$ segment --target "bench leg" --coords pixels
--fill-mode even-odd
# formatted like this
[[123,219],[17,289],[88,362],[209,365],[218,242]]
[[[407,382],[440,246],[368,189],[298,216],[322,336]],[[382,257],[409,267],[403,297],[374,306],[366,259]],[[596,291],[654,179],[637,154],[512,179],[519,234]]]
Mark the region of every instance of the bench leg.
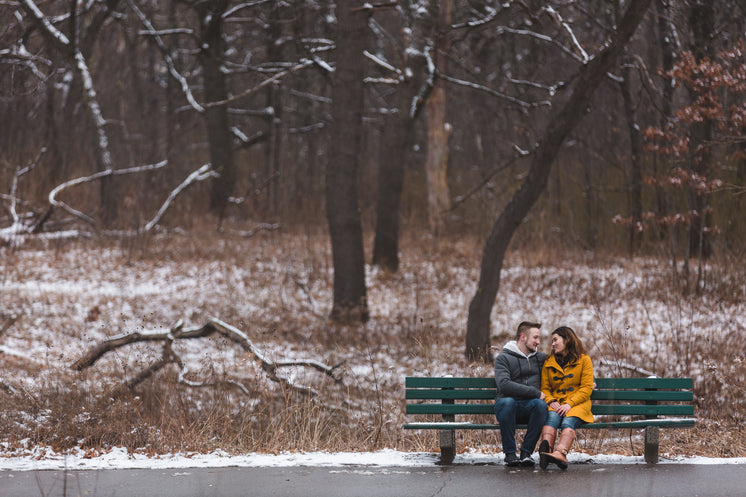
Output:
[[452,463],[455,457],[455,430],[439,430],[441,456],[439,464],[448,465]]
[[654,464],[658,463],[659,457],[659,427],[655,426],[649,426],[645,428],[644,445],[644,459],[649,464]]

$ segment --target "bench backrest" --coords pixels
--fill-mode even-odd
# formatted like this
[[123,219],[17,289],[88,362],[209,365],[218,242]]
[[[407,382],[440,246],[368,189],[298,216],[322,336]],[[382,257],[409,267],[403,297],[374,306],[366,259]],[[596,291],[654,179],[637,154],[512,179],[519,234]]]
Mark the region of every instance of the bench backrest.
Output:
[[[594,415],[637,416],[652,418],[663,416],[690,416],[694,414],[692,386],[693,382],[691,378],[595,378],[596,387],[592,394],[592,411]],[[406,414],[462,415],[469,414],[483,414],[494,415],[494,400],[496,396],[495,378],[435,377],[407,377],[405,380]]]

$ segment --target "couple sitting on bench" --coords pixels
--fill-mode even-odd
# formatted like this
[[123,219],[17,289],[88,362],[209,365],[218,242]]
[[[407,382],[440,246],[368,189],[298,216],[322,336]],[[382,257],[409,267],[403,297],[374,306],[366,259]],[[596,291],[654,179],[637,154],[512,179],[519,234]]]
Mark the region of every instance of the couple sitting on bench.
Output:
[[[563,326],[553,331],[551,337],[552,354],[549,356],[538,350],[541,335],[539,323],[523,322],[518,327],[515,340],[508,342],[495,360],[495,378],[497,390],[495,414],[499,422],[505,462],[509,466],[534,466],[532,455],[540,436],[541,440],[539,447],[540,468],[545,469],[551,462],[563,469],[568,468],[567,454],[573,444],[576,429],[586,423],[592,423],[594,419],[591,409],[591,396],[594,381],[592,363],[580,340],[571,328]],[[517,424],[527,424],[527,430],[521,446],[520,455],[516,454],[515,428]],[[560,439],[555,446],[558,430]]]

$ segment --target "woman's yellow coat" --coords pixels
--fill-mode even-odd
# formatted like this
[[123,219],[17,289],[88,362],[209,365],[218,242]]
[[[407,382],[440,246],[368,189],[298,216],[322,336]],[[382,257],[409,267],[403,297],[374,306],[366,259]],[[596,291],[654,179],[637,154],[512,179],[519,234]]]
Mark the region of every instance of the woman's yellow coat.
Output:
[[591,403],[590,399],[594,384],[593,367],[590,357],[584,353],[575,363],[567,364],[564,368],[560,367],[553,354],[545,360],[542,371],[542,382],[541,390],[546,396],[545,400],[548,405],[555,401],[561,404],[569,404],[571,408],[567,415],[577,417],[590,424],[595,420],[591,410]]

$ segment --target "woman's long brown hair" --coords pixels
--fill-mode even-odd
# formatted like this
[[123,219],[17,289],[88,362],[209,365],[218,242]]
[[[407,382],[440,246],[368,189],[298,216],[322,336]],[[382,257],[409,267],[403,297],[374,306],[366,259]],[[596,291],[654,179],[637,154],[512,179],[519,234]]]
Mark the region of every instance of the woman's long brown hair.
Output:
[[566,354],[569,359],[568,364],[576,362],[582,355],[586,353],[582,342],[571,327],[566,326],[560,326],[551,333],[556,334],[564,339],[565,342]]

